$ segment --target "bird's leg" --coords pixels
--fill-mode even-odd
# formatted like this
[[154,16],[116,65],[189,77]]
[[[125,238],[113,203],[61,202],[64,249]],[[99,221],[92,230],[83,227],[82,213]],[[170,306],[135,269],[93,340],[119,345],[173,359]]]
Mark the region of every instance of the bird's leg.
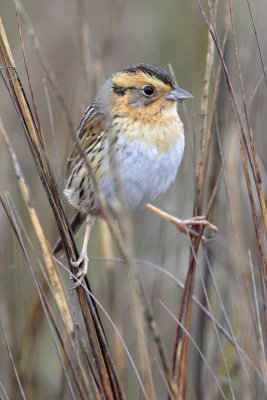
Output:
[[[212,224],[207,220],[205,216],[198,216],[190,218],[191,219],[182,220],[173,216],[150,204],[149,203],[146,207],[146,208],[156,213],[162,217],[170,222],[171,222],[183,233],[188,234],[188,233],[194,236],[198,236],[198,233],[187,227],[190,226],[201,225],[207,227],[215,233],[217,233],[218,230],[216,226]],[[206,238],[202,235],[201,239],[204,243],[206,240]]]
[[76,279],[78,279],[75,284],[74,287],[76,287],[80,285],[87,273],[88,269],[89,257],[88,259],[87,249],[91,231],[94,224],[94,220],[89,214],[86,219],[86,228],[85,233],[82,250],[79,257],[76,261],[71,260],[71,264],[75,267],[79,268],[78,272],[76,275]]

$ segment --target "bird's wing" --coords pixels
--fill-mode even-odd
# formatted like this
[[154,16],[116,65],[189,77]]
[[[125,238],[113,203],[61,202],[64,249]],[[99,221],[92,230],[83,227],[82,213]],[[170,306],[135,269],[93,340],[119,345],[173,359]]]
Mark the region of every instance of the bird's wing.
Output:
[[101,139],[105,132],[104,125],[104,115],[99,112],[98,106],[93,102],[87,109],[83,117],[78,130],[77,137],[73,150],[68,160],[67,173],[70,174],[77,161],[82,157],[83,157],[83,153],[88,154],[95,146]]

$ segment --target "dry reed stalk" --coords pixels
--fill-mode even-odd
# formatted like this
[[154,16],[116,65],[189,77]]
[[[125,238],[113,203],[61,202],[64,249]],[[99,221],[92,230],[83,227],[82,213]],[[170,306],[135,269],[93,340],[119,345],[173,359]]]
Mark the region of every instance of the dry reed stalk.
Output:
[[[175,381],[178,381],[179,394],[183,400],[185,399],[186,393],[186,387],[189,349],[189,337],[182,332],[181,325],[182,324],[187,332],[190,332],[193,296],[196,271],[196,257],[198,252],[200,241],[204,228],[200,226],[197,230],[200,236],[199,238],[193,238],[191,247],[189,265],[178,315],[179,324],[177,325],[176,334],[173,350],[172,363],[173,372]],[[209,83],[210,81],[214,55],[214,45],[211,37],[208,34],[208,41],[206,63],[206,68],[203,87],[203,91],[201,105],[202,117],[202,121],[200,145],[200,153],[197,174],[197,180],[195,198],[195,214],[202,214],[204,200],[204,196],[207,186],[203,186],[203,181],[204,177],[203,170],[205,155],[205,147],[207,140],[207,124],[208,102]],[[213,6],[215,10],[217,5],[216,1],[214,1]]]
[[[6,83],[11,95],[23,125],[27,140],[29,145],[39,174],[58,224],[62,237],[65,249],[67,252],[69,260],[72,258],[77,258],[77,253],[65,215],[55,183],[45,149],[46,147],[42,137],[36,126],[24,92],[16,71],[15,65],[2,23],[1,22],[0,27],[1,53],[2,57],[8,79]],[[77,290],[91,347],[95,357],[98,361],[97,365],[100,377],[103,384],[103,389],[108,399],[116,398],[120,399],[124,398],[108,348],[99,318],[94,304],[90,297],[79,287]],[[84,388],[88,387],[86,378],[82,372],[82,375],[85,379],[84,384]],[[26,57],[24,52],[24,59]]]

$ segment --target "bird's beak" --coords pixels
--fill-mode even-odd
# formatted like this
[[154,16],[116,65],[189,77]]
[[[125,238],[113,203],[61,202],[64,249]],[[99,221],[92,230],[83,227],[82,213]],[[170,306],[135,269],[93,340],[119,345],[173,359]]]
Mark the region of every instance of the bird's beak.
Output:
[[165,98],[165,99],[175,101],[181,102],[186,99],[193,98],[193,96],[189,93],[175,85],[172,91],[171,90]]

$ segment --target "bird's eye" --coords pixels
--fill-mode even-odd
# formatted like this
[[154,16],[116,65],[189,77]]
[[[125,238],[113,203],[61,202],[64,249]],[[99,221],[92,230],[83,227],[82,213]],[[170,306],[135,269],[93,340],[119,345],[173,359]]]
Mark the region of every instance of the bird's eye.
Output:
[[154,91],[153,87],[149,86],[145,86],[143,89],[144,93],[149,96],[153,94],[154,92]]

